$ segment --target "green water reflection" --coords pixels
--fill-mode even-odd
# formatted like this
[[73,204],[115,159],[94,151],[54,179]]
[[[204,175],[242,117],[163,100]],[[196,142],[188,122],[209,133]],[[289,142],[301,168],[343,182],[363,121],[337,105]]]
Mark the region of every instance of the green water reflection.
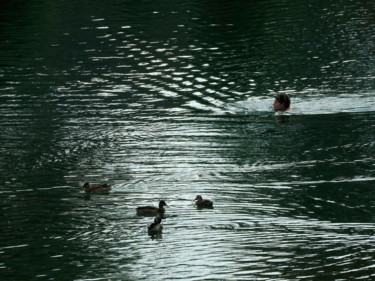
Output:
[[[2,1],[0,5],[0,172],[1,235],[0,240],[0,279],[9,280],[202,280],[332,280],[333,275],[342,280],[371,279],[373,275],[374,151],[373,127],[375,123],[373,85],[374,37],[373,4],[353,1],[302,3],[291,1],[187,1],[171,3],[163,1],[82,1],[61,1],[57,3],[35,1]],[[154,204],[164,198],[170,206],[165,214],[163,235],[150,238],[146,227],[153,219],[136,216],[135,207],[141,204]],[[274,95],[282,90],[291,95],[293,110],[286,114],[275,114],[271,108]],[[84,195],[81,188],[85,181],[94,183],[109,182],[113,190],[107,195]],[[213,210],[196,210],[193,200],[198,193],[215,202]]]

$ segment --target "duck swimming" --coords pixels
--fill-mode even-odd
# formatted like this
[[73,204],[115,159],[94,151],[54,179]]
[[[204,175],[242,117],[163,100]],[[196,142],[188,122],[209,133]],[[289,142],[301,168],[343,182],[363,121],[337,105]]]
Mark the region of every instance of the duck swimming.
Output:
[[137,214],[140,215],[153,215],[162,214],[166,211],[165,210],[164,206],[168,206],[164,200],[162,200],[159,202],[159,206],[158,208],[153,206],[149,206],[137,207],[136,210]]
[[111,188],[111,186],[107,184],[101,184],[90,186],[90,185],[87,181],[83,186],[84,191],[88,193],[101,193],[108,192]]
[[152,233],[161,232],[163,228],[163,226],[161,224],[162,219],[159,217],[155,217],[154,222],[148,226],[148,231]]
[[213,208],[213,202],[209,200],[205,199],[203,199],[201,195],[197,195],[195,199],[196,201],[195,203],[198,208]]

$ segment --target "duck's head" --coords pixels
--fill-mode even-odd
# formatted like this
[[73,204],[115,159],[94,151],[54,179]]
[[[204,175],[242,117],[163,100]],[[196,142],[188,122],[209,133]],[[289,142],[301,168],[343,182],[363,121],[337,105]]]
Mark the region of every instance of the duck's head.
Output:
[[159,203],[159,208],[163,208],[164,206],[168,206],[164,200],[161,200]]
[[87,181],[83,186],[83,189],[88,190],[86,189],[90,189],[90,185]]
[[155,217],[154,222],[156,224],[160,224],[162,221],[163,220],[159,217]]
[[197,195],[195,199],[196,200],[200,201],[203,200],[203,199],[201,195]]

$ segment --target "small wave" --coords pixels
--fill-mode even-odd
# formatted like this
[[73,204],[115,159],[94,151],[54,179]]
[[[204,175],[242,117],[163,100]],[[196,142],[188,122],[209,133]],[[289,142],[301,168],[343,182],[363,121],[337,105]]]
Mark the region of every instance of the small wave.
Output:
[[[312,95],[304,97],[296,96],[291,95],[292,105],[292,110],[287,113],[291,115],[312,115],[325,114],[348,113],[354,113],[371,112],[375,111],[375,96],[373,92],[353,95],[349,94],[342,94],[335,96]],[[238,101],[227,106],[228,111],[234,114],[249,114],[257,112],[273,112],[273,97],[266,96],[268,97],[252,97],[242,101]]]

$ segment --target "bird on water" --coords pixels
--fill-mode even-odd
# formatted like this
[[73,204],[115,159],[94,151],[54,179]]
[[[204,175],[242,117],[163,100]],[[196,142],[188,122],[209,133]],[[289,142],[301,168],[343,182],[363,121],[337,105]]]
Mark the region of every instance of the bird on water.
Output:
[[209,200],[205,199],[203,199],[201,195],[197,195],[195,199],[196,201],[195,203],[198,208],[213,208],[213,202]]
[[164,200],[161,200],[159,203],[158,207],[150,206],[145,206],[137,207],[136,210],[137,214],[140,215],[152,215],[163,214],[165,211],[165,206],[168,206]]
[[162,220],[160,217],[155,217],[154,222],[149,225],[148,227],[148,231],[151,233],[157,233],[162,231],[163,227],[161,224]]
[[107,184],[90,185],[87,181],[83,186],[84,191],[88,193],[99,193],[108,192],[111,188],[111,186]]

